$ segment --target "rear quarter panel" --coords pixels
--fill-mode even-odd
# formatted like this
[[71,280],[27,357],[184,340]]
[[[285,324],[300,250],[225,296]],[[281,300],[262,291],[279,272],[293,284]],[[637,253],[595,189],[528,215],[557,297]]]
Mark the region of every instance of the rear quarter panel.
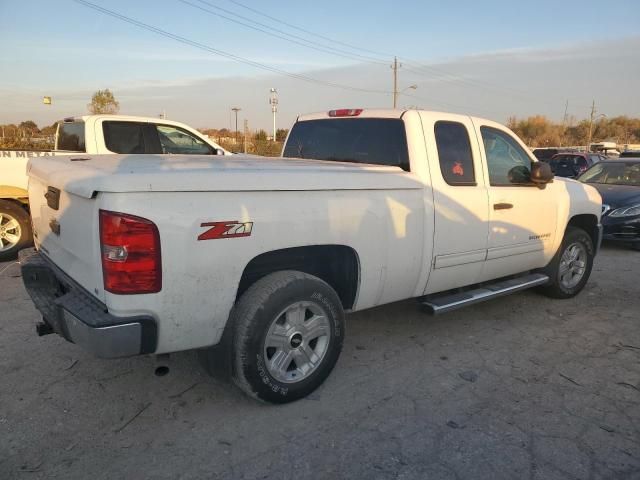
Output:
[[[158,225],[161,240],[163,281],[162,292],[150,295],[113,295],[105,292],[105,301],[111,313],[122,316],[141,313],[152,314],[159,322],[158,353],[204,347],[218,342],[236,297],[239,282],[246,264],[259,254],[289,247],[332,244],[350,246],[357,252],[360,272],[356,310],[413,296],[423,263],[424,211],[423,191],[419,189],[400,190],[374,190],[223,192],[99,194],[100,208],[128,213],[150,219]],[[202,223],[221,221],[254,222],[250,236],[224,239],[198,240],[198,236],[208,230]]]

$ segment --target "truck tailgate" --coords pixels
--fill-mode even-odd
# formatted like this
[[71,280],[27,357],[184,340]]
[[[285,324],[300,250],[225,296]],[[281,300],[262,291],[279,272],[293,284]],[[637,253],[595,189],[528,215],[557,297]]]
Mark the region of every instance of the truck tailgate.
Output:
[[74,280],[99,300],[104,301],[104,294],[102,290],[102,275],[99,248],[98,208],[96,198],[86,198],[66,192],[63,185],[49,184],[46,179],[31,176],[29,182],[29,198],[36,248]]

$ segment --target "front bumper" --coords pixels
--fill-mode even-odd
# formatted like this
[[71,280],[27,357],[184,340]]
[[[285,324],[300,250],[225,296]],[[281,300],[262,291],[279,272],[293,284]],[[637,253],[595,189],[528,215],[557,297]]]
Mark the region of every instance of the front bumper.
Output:
[[146,316],[118,317],[109,314],[105,305],[101,303],[35,249],[27,249],[19,252],[19,257],[24,285],[36,307],[40,312],[46,325],[69,341],[77,344],[101,358],[113,358],[152,353],[156,350],[157,340],[157,325],[153,318]]

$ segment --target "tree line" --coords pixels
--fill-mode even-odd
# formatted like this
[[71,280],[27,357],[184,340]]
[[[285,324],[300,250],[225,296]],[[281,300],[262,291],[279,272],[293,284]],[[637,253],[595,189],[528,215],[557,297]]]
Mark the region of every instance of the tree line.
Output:
[[589,129],[591,124],[593,141],[614,141],[620,146],[627,144],[640,143],[640,118],[634,118],[623,116],[600,118],[595,122],[585,119],[576,122],[573,117],[564,122],[554,122],[542,115],[537,115],[522,119],[514,117],[510,117],[506,125],[517,134],[529,147],[574,146],[585,146],[589,135]]
[[[610,117],[600,117],[595,121],[585,119],[578,121],[573,117],[566,118],[564,122],[555,122],[542,115],[535,115],[521,119],[513,116],[508,119],[507,126],[515,132],[529,147],[585,146],[589,137],[596,141],[614,141],[620,146],[640,143],[640,118],[633,118],[625,116]],[[0,125],[0,148],[41,149],[53,148],[57,123],[40,128],[33,120],[27,120],[17,124]],[[275,142],[269,137],[266,131],[262,129],[250,134],[247,139],[247,152],[270,155],[279,155],[284,141],[288,133],[288,129],[277,129]],[[92,96],[91,101],[86,107],[91,114],[117,114],[121,106],[109,89],[97,90]],[[244,134],[227,129],[204,128],[199,130],[222,146],[233,151],[240,151],[244,149]]]

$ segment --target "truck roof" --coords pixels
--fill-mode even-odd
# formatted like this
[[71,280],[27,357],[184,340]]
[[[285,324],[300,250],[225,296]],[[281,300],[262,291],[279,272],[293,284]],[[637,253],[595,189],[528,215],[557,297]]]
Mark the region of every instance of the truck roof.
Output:
[[[436,116],[441,116],[445,113],[448,117],[452,116],[467,119],[471,118],[481,120],[484,122],[489,122],[489,120],[462,114],[458,114],[421,109],[373,109],[347,108],[299,115],[297,119],[299,121],[316,120],[320,119],[341,118],[401,118],[407,111],[416,111]],[[341,112],[337,116],[335,112]]]
[[63,122],[87,122],[91,120],[95,120],[106,119],[114,121],[146,122],[157,123],[184,127],[186,123],[155,117],[150,117],[126,115],[114,114],[97,114],[93,115],[85,115],[69,117],[64,117]]

